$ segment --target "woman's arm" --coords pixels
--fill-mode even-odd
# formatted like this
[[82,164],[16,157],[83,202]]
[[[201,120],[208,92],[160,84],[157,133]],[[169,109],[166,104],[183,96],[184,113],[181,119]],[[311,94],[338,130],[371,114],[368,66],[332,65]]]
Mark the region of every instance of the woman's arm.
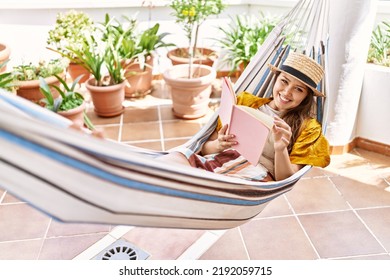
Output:
[[302,165],[292,164],[290,160],[289,154],[287,148],[289,144],[291,139],[291,135],[292,135],[290,126],[279,117],[275,117],[274,124],[272,131],[274,138],[275,160],[274,158],[275,180],[282,180],[290,176],[296,172],[303,167]]
[[215,130],[213,133],[209,138],[203,145],[201,150],[201,154],[204,155],[212,154],[221,152],[237,144],[237,143],[234,139],[235,136],[231,134],[226,134],[228,125],[226,123],[219,131]]

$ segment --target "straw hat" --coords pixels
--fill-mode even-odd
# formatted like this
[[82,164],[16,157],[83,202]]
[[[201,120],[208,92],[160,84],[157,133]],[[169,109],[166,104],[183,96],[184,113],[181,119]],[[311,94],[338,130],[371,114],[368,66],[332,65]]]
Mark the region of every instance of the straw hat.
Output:
[[303,54],[298,53],[294,52],[290,52],[287,57],[283,64],[279,68],[273,65],[269,65],[270,69],[275,73],[281,72],[289,74],[303,83],[313,90],[315,96],[325,96],[324,94],[317,90],[317,87],[324,75],[324,71],[321,65],[311,58]]

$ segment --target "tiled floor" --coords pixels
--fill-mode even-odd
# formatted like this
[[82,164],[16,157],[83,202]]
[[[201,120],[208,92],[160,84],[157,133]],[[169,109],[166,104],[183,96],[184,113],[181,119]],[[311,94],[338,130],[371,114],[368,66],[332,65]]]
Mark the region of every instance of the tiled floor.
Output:
[[[26,203],[20,201],[7,192],[0,189],[0,260],[22,259],[26,260],[45,259],[92,259],[105,248],[118,239],[125,240],[148,253],[151,260],[190,259],[220,260],[225,259],[245,260],[314,259],[390,259],[390,158],[360,149],[355,149],[349,154],[333,156],[331,165],[325,169],[314,168],[296,184],[292,191],[274,200],[253,220],[239,227],[224,231],[211,231],[144,228],[125,226],[91,225],[83,224],[62,224],[39,212]],[[96,126],[104,131],[106,137],[126,143],[151,149],[166,150],[182,143],[190,138],[208,120],[209,114],[201,119],[188,121],[176,119],[172,114],[170,100],[162,83],[156,83],[154,92],[143,100],[125,101],[126,109],[122,116],[108,119],[97,118],[91,110],[89,114]],[[210,115],[215,106],[211,103]]]

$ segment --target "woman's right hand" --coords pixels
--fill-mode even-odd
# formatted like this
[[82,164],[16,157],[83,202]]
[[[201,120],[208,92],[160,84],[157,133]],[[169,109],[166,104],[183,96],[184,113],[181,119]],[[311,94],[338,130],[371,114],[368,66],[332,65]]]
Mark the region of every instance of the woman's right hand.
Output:
[[231,134],[227,134],[228,124],[225,124],[218,132],[216,142],[216,152],[221,152],[232,147],[237,144],[237,141],[235,141],[235,135]]
[[212,135],[210,136],[209,140],[205,142],[202,148],[201,153],[203,155],[207,155],[212,154],[219,153],[227,149],[228,149],[237,144],[237,141],[234,140],[235,136],[231,134],[226,134],[228,126],[226,123],[219,131],[214,131]]

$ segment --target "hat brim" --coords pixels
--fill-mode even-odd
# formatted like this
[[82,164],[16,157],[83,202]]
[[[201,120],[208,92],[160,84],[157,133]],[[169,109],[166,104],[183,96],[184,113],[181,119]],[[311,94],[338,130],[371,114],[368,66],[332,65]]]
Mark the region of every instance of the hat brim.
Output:
[[268,65],[271,71],[276,74],[277,73],[281,73],[281,72],[286,74],[298,80],[312,90],[314,95],[316,96],[325,97],[325,94],[319,91],[318,89],[311,86],[305,82],[291,74],[285,71],[284,71],[277,67],[271,64]]

